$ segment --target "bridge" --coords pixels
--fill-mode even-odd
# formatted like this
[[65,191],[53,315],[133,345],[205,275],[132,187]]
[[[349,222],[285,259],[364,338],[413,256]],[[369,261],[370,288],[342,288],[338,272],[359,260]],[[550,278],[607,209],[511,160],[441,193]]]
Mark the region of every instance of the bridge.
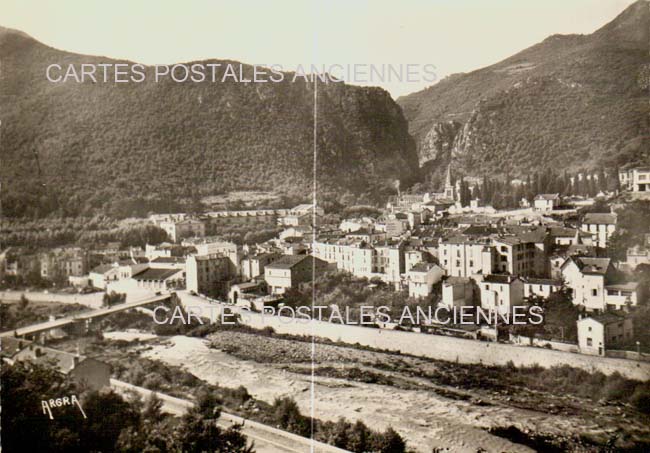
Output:
[[107,308],[98,309],[76,314],[62,318],[35,324],[28,326],[0,333],[0,338],[13,336],[14,337],[32,337],[52,330],[83,323],[87,326],[93,319],[103,317],[134,308],[141,307],[171,299],[173,293],[153,297],[115,305]]

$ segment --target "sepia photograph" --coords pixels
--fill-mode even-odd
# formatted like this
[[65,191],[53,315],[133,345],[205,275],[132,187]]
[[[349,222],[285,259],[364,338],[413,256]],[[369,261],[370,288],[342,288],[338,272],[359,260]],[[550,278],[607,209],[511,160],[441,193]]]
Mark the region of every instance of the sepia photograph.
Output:
[[650,451],[650,0],[141,0],[0,0],[0,451],[69,453],[605,453]]

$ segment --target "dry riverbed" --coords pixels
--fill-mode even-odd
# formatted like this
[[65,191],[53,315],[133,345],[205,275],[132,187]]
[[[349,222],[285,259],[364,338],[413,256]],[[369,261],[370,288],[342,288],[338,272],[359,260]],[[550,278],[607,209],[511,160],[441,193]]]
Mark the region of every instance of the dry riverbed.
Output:
[[[520,431],[564,439],[585,434],[597,439],[616,433],[639,437],[648,436],[647,420],[635,417],[627,407],[600,404],[587,400],[501,386],[497,383],[472,382],[471,368],[411,357],[316,343],[312,369],[312,345],[308,342],[269,337],[233,331],[211,334],[208,340],[177,336],[158,344],[143,353],[144,357],[160,360],[167,364],[182,367],[202,380],[225,387],[245,386],[253,397],[268,402],[279,396],[292,396],[297,402],[304,414],[310,414],[313,401],[315,417],[326,420],[335,420],[342,416],[350,420],[360,419],[377,430],[391,426],[403,435],[413,450],[430,452],[432,448],[450,448],[454,451],[475,452],[481,448],[487,451],[527,452],[533,449],[489,433],[487,429],[513,426]],[[312,370],[314,374],[313,399],[312,394]]]

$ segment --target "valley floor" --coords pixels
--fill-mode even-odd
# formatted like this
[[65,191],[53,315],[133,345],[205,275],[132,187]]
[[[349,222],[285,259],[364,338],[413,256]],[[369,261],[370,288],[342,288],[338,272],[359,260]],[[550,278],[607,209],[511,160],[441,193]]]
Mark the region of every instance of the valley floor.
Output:
[[429,452],[434,448],[473,452],[481,448],[487,451],[531,452],[532,448],[489,433],[488,429],[514,426],[522,432],[542,434],[550,439],[565,439],[586,436],[596,442],[603,442],[615,435],[647,441],[650,436],[647,420],[641,420],[627,407],[594,403],[588,400],[542,393],[520,388],[476,388],[469,375],[457,380],[464,385],[449,385],[449,379],[438,380],[432,377],[455,371],[439,363],[417,358],[322,344],[315,344],[313,400],[311,391],[312,347],[310,343],[232,331],[212,334],[208,340],[178,336],[156,344],[142,353],[143,357],[160,360],[168,365],[179,366],[203,380],[224,387],[245,386],[253,397],[270,403],[278,396],[293,396],[304,414],[310,414],[313,401],[314,417],[326,420],[335,420],[342,417],[352,420],[360,419],[373,428],[382,429],[392,425],[408,442],[409,447],[422,452]]

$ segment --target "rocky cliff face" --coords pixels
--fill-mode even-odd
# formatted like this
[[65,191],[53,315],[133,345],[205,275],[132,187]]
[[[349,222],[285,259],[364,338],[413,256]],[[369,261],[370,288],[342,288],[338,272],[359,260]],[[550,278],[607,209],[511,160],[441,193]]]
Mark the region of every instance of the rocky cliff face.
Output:
[[445,122],[435,123],[423,138],[419,145],[420,146],[418,154],[420,167],[431,161],[438,161],[450,158],[452,150],[455,146],[457,136],[462,127],[462,123],[455,121],[449,121]]
[[[650,164],[650,105],[647,92],[650,57],[650,2],[640,0],[632,5],[611,22],[590,35],[555,35],[497,64],[466,74],[454,75],[423,91],[398,99],[410,124],[410,132],[416,139],[419,159],[425,173],[434,170],[441,171],[448,163],[441,156],[453,157],[455,167],[469,174],[500,174],[506,171],[519,175],[551,168],[557,171],[561,169],[578,170],[629,164]],[[443,129],[449,117],[462,126]]]
[[[25,215],[24,206],[40,206],[29,215],[41,215],[54,208],[68,214],[104,212],[113,205],[151,201],[153,205],[235,190],[261,189],[296,196],[309,196],[314,184],[314,84],[287,74],[282,83],[249,83],[227,82],[176,83],[169,79],[154,84],[150,67],[143,83],[48,82],[44,69],[50,64],[113,63],[118,62],[106,58],[82,56],[50,48],[21,33],[0,28],[0,92],[3,96],[1,118],[3,202],[6,214]],[[385,90],[334,83],[318,85],[318,105],[316,178],[319,190],[381,196],[392,192],[396,178],[407,184],[419,176],[416,148],[401,110]],[[253,67],[243,65],[244,75],[251,79]],[[205,63],[240,64],[216,60]]]

